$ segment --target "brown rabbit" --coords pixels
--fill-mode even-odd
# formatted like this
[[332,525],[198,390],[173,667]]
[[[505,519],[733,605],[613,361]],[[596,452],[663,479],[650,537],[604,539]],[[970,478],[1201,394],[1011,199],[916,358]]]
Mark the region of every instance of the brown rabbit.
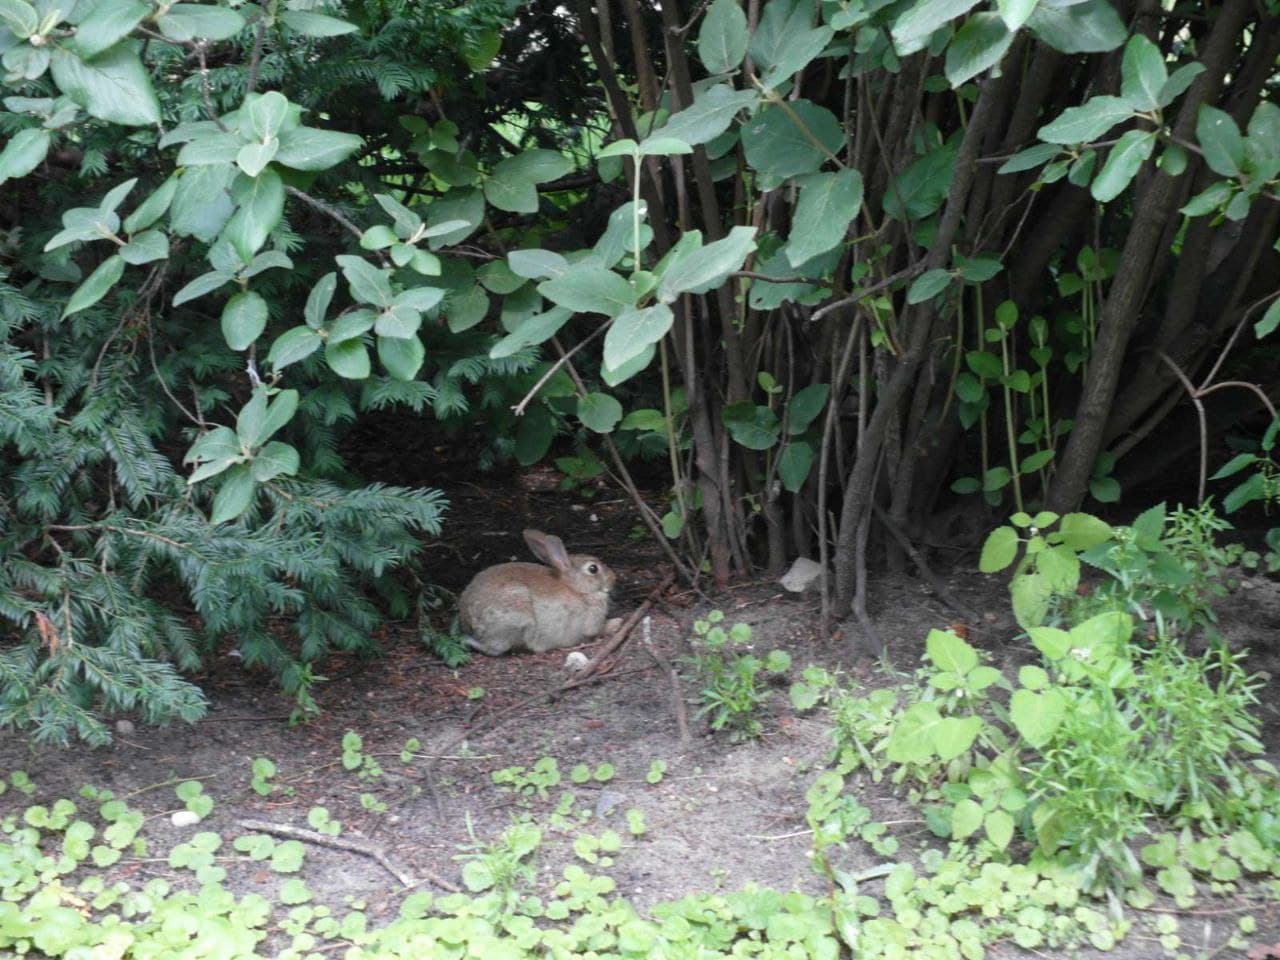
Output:
[[522,650],[537,652],[576,645],[601,633],[606,627],[609,592],[615,582],[615,575],[599,558],[583,555],[569,555],[559,537],[525,529],[523,536],[532,553],[547,565],[522,562],[503,563],[481,570],[463,591],[459,601],[459,620],[467,645],[491,656]]

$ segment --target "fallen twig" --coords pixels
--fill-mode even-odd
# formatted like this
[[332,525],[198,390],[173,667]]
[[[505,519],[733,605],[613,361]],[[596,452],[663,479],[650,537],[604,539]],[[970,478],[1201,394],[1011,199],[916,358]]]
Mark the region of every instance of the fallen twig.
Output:
[[620,626],[599,653],[572,679],[561,685],[561,692],[580,685],[598,670],[599,666],[623,644],[636,624],[644,617],[657,600],[675,581],[675,573],[666,576],[660,584],[651,591],[649,595],[628,617]]
[[[353,839],[329,836],[312,830],[264,821],[252,820],[240,820],[237,825],[247,830],[295,839],[317,845],[359,854],[375,860],[405,887],[412,887],[420,883],[394,864],[383,850],[373,844]],[[434,875],[428,875],[425,879],[450,892],[460,892],[460,887],[450,881]]]
[[686,745],[691,741],[686,704],[680,683],[679,677],[668,658],[653,646],[650,634],[651,620],[646,617],[644,621],[644,636],[642,642],[644,648],[649,655],[668,676],[672,694],[672,709],[677,723],[681,745]]
[[922,554],[882,507],[873,503],[872,507],[874,514],[888,532],[899,544],[912,560],[920,576],[929,586],[937,597],[959,614],[972,622],[977,623],[981,621],[980,615],[952,595],[943,582],[932,570]]

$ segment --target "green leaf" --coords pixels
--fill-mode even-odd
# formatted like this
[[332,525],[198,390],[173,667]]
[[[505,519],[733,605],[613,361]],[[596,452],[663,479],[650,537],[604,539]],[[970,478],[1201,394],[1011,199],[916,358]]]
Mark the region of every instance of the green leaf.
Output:
[[979,570],[984,573],[993,573],[1007,568],[1016,557],[1019,542],[1016,529],[1006,526],[995,528],[984,543],[979,560]]
[[647,368],[654,358],[656,351],[654,345],[649,345],[641,353],[617,367],[611,367],[605,364],[601,369],[601,377],[608,386],[616,386],[624,382]]
[[302,35],[317,38],[328,38],[357,32],[359,28],[355,24],[330,16],[307,11],[295,10],[286,10],[279,15],[279,19],[290,29]]
[[484,195],[493,206],[504,211],[522,213],[536,213],[538,208],[536,184],[563,176],[573,169],[573,162],[561,154],[550,150],[533,149],[499,162],[483,184]]
[[374,328],[375,333],[381,337],[404,338],[416,337],[421,325],[421,315],[419,311],[408,306],[402,305],[392,305],[377,315]]
[[1055,451],[1051,449],[1046,449],[1034,453],[1024,458],[1019,467],[1019,474],[1026,474],[1033,473],[1039,470],[1049,462],[1055,456]]
[[669,156],[689,154],[693,152],[691,146],[681,139],[663,135],[665,131],[660,131],[656,134],[647,138],[637,146],[637,155],[642,156]]
[[539,404],[530,408],[520,420],[515,446],[516,461],[523,466],[528,466],[539,461],[546,453],[556,433],[555,420],[544,405]]
[[212,271],[195,278],[175,294],[172,303],[175,307],[218,289],[233,279],[233,275],[224,271]]
[[1074,593],[1079,583],[1081,566],[1077,554],[1064,544],[1047,548],[1036,555],[1036,569],[1051,591],[1060,595],[1069,595]]
[[148,228],[167,212],[177,190],[178,178],[171,176],[143,201],[122,223],[125,231],[131,234]]
[[0,0],[0,21],[17,37],[24,40],[36,33],[39,28],[39,15],[34,7],[23,0]]
[[1007,848],[1013,837],[1015,822],[1010,814],[1002,810],[997,809],[987,814],[984,819],[983,825],[988,838],[997,849],[1002,850]]
[[47,130],[28,128],[19,131],[11,137],[0,153],[0,185],[7,180],[24,177],[36,168],[46,157],[52,138]]
[[746,17],[736,0],[714,0],[707,9],[697,40],[698,57],[710,75],[729,73],[739,67],[746,53],[749,40]]
[[844,131],[836,117],[827,109],[805,100],[795,100],[785,106],[770,106],[758,112],[741,127],[741,139],[748,163],[758,172],[773,181],[815,172],[844,146]]
[[724,406],[721,411],[721,417],[733,440],[740,445],[753,450],[767,450],[775,445],[781,433],[781,425],[776,414],[766,406],[758,406],[750,402],[742,402]]
[[489,301],[483,289],[477,284],[460,293],[450,294],[443,311],[451,332],[456,333],[466,330],[482,321],[488,313]]
[[346,379],[363,380],[368,378],[371,370],[371,364],[366,347],[357,337],[337,343],[326,343],[325,354],[326,361],[333,372]]
[[1042,624],[1047,615],[1053,594],[1045,578],[1035,574],[1026,574],[1014,578],[1010,586],[1011,604],[1018,624],[1026,629]]
[[224,338],[230,348],[237,351],[244,350],[254,343],[264,330],[268,317],[268,308],[265,300],[254,291],[242,291],[231,298],[226,305],[221,316],[221,327]]
[[1105,542],[1113,537],[1114,532],[1111,526],[1097,517],[1083,513],[1071,513],[1063,516],[1059,525],[1058,531],[1064,545],[1077,553],[1089,550]]
[[895,48],[899,56],[904,57],[924,49],[933,33],[956,18],[966,13],[976,5],[977,0],[918,0],[894,21],[891,30]]
[[557,307],[524,320],[512,333],[495,343],[489,354],[492,359],[500,359],[513,355],[528,346],[539,344],[554,336],[572,315],[572,310],[562,307]]
[[283,166],[302,171],[320,171],[332,168],[348,158],[361,147],[363,140],[354,134],[301,126],[279,134],[279,146],[274,159]]
[[684,249],[671,259],[663,269],[657,290],[657,299],[664,303],[672,303],[681,293],[704,293],[722,284],[733,271],[740,269],[746,258],[755,248],[755,227],[738,226],[731,229],[727,237],[702,247]]
[[1261,318],[1254,326],[1255,334],[1258,339],[1262,339],[1275,331],[1280,324],[1280,299],[1274,299]]
[[1237,177],[1242,173],[1245,156],[1244,140],[1233,118],[1224,111],[1208,105],[1201,105],[1196,124],[1196,137],[1203,151],[1206,163],[1215,172],[1226,177]]
[[1058,144],[1076,144],[1096,140],[1119,123],[1133,116],[1134,109],[1122,98],[1111,96],[1096,96],[1080,106],[1068,108],[1055,120],[1041,127],[1037,133],[1041,140]]
[[179,165],[185,167],[228,164],[236,162],[245,140],[236,133],[224,132],[210,132],[194,138],[184,145],[179,152],[177,159]]
[[[810,27],[803,22],[784,32],[782,43],[773,52],[773,56],[759,82],[760,86],[767,92],[787,82],[797,73],[801,71],[822,53],[834,35],[834,30],[829,26]],[[803,10],[803,4],[797,4],[797,8]]]
[[244,174],[250,177],[256,177],[275,156],[278,148],[278,142],[274,138],[268,143],[251,143],[243,145],[237,152],[236,161],[237,165]]
[[268,354],[267,361],[275,370],[279,370],[312,354],[322,345],[323,339],[316,331],[307,326],[297,326],[280,335],[274,342]]
[[51,63],[54,81],[61,91],[95,118],[125,126],[147,126],[160,123],[161,117],[159,103],[146,70],[137,54],[135,43],[120,43],[88,63],[67,50],[58,47],[53,50]]
[[1009,31],[1016,31],[1023,26],[1036,8],[1038,0],[997,0],[998,11]]
[[884,209],[887,214],[897,220],[922,219],[930,215],[940,207],[948,192],[953,178],[956,152],[954,144],[946,144],[935,148],[912,163],[893,180],[884,197]]
[[484,194],[478,190],[451,190],[445,197],[433,200],[428,209],[427,221],[432,227],[457,222],[461,224],[445,232],[431,235],[430,246],[433,250],[458,244],[468,237],[484,220],[485,214]]
[[371,330],[376,323],[377,315],[375,311],[368,309],[359,309],[341,313],[328,328],[326,343],[331,345],[359,338]]
[[1001,175],[1020,172],[1038,167],[1054,159],[1061,151],[1057,144],[1038,144],[1016,154],[1008,160],[996,171]]
[[224,233],[244,262],[250,261],[282,219],[285,195],[283,181],[273,169],[266,169],[257,178],[239,177],[232,186],[232,198],[239,206],[227,225]]
[[1063,53],[1099,53],[1115,49],[1125,42],[1128,32],[1124,22],[1107,0],[1085,0],[1085,2],[1067,5],[1040,2],[1025,24],[1047,45]]
[[1121,96],[1134,110],[1151,111],[1160,106],[1160,91],[1169,78],[1163,54],[1158,46],[1142,34],[1136,34],[1127,42],[1122,62],[1122,75]]
[[337,279],[335,273],[329,272],[322,277],[314,286],[308,296],[304,309],[304,320],[309,327],[318,330],[322,325],[336,288]]
[[612,432],[622,417],[622,405],[610,395],[594,391],[578,399],[577,414],[582,423],[594,432],[604,434]]
[[273,441],[266,444],[255,455],[250,463],[251,473],[255,481],[262,483],[267,482],[279,476],[296,476],[300,464],[299,455],[295,448],[282,442]]
[[152,11],[151,5],[140,0],[102,0],[91,7],[88,13],[76,26],[74,35],[67,43],[67,47],[84,60],[89,60],[111,47],[124,38]]
[[1126,189],[1146,160],[1150,158],[1156,144],[1156,133],[1151,131],[1129,130],[1124,133],[1112,148],[1104,165],[1091,186],[1091,193],[1096,200],[1104,203],[1112,200]]
[[334,258],[348,282],[352,296],[358,301],[382,308],[389,306],[393,299],[389,271],[374,266],[361,257],[350,255],[341,255]]
[[545,281],[538,285],[538,292],[554,303],[577,313],[597,313],[609,316],[617,316],[634,305],[637,298],[634,290],[628,282],[618,274],[589,261],[583,261],[572,265],[568,271],[561,276]]
[[62,314],[62,319],[96,304],[121,279],[126,261],[120,255],[113,255],[102,262],[94,271],[74,292],[69,299]]
[[216,475],[242,459],[242,452],[238,435],[230,427],[220,426],[199,436],[184,456],[183,463],[202,464],[188,479],[188,485],[194,484],[205,478]]
[[137,265],[167,258],[169,254],[169,244],[168,237],[160,230],[149,230],[132,237],[126,245],[120,249],[120,255],[128,264]]
[[186,169],[178,180],[178,188],[171,203],[169,223],[172,233],[181,236],[192,236],[206,243],[213,242],[232,214],[234,207],[227,190],[236,174],[233,167],[224,165]]
[[913,282],[908,290],[907,299],[907,304],[917,304],[931,299],[946,288],[951,282],[953,278],[948,270],[936,268],[925,272]]
[[643,352],[646,348],[662,339],[674,323],[674,314],[666,304],[660,303],[643,309],[628,308],[617,316],[605,337],[603,355],[605,366],[616,369]]
[[[753,108],[759,100],[759,95],[753,91],[736,91],[728,84],[717,84],[696,95],[692,105],[672,115],[664,126],[657,131],[658,135],[676,139],[690,145],[704,144],[725,132],[739,112]],[[734,0],[722,0],[731,4]]]
[[563,275],[571,269],[569,263],[561,254],[551,251],[539,249],[511,250],[507,256],[507,262],[512,273],[526,279],[552,279]]
[[1190,217],[1202,216],[1208,213],[1217,211],[1231,198],[1233,191],[1231,183],[1223,181],[1216,181],[1181,208],[1179,212]]
[[494,260],[482,266],[476,273],[476,277],[485,288],[495,294],[502,296],[512,293],[525,284],[525,278],[514,273],[504,260]]
[[983,811],[981,806],[972,799],[965,799],[956,804],[952,812],[951,825],[951,835],[953,839],[962,840],[976,833],[983,823]]
[[596,155],[597,160],[615,157],[633,157],[638,156],[638,144],[632,139],[620,139],[601,149]]
[[157,19],[157,24],[164,35],[173,40],[184,43],[198,38],[213,41],[228,40],[238,35],[245,25],[245,18],[239,11],[225,7],[203,4],[187,4],[179,3],[169,7],[164,15]]
[[290,104],[287,98],[277,91],[269,91],[258,96],[248,95],[239,113],[239,128],[242,135],[249,139],[264,142],[277,136],[284,127],[290,116]]
[[996,254],[980,254],[970,258],[957,255],[955,259],[955,265],[964,281],[968,283],[982,283],[992,278],[1001,272],[1003,265]]
[[252,503],[256,489],[250,467],[246,464],[235,464],[226,473],[226,478],[214,500],[210,522],[216,525],[236,519],[246,511]]
[[787,409],[787,430],[790,435],[802,434],[825,408],[830,391],[829,385],[824,383],[809,384],[793,395]]
[[377,342],[377,351],[380,362],[390,375],[398,380],[409,381],[415,378],[425,359],[425,349],[420,339],[416,336],[405,338],[379,336]]
[[1010,700],[1010,717],[1016,730],[1033,748],[1040,749],[1050,742],[1065,718],[1067,707],[1066,699],[1059,690],[1051,688],[1040,694],[1024,688],[1015,691]]
[[946,671],[963,677],[979,665],[978,652],[964,640],[952,632],[933,629],[928,635],[926,641],[926,652],[928,657],[939,670]]
[[815,173],[800,181],[800,192],[786,249],[787,258],[793,266],[798,266],[841,243],[844,239],[850,223],[858,214],[862,204],[864,187],[861,174],[855,169],[847,169],[832,173]]
[[980,12],[969,17],[948,46],[945,61],[945,74],[953,87],[958,87],[970,79],[1000,63],[1013,41],[1014,32],[1008,28],[1000,13]]
[[778,472],[784,487],[788,492],[797,493],[801,490],[812,468],[815,458],[814,450],[810,444],[804,441],[792,441],[783,450],[778,463]]
[[1162,84],[1157,94],[1157,102],[1160,107],[1166,107],[1191,86],[1197,76],[1206,69],[1201,62],[1193,62],[1184,65],[1173,72]]

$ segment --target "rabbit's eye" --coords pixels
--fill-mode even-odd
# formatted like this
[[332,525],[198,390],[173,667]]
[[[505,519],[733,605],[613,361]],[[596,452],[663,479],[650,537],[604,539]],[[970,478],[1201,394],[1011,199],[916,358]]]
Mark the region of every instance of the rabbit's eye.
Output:
[[590,574],[596,574],[600,571],[598,565],[594,563],[590,563],[587,567],[587,572]]

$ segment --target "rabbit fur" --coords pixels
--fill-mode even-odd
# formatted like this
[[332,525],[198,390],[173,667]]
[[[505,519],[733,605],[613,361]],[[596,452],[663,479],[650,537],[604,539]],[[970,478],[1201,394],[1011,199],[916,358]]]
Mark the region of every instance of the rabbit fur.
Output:
[[476,575],[464,590],[459,601],[459,621],[467,645],[490,656],[519,651],[539,652],[576,645],[601,633],[606,625],[609,593],[617,577],[600,559],[586,555],[569,555],[559,537],[527,529],[522,534],[533,554],[545,563],[510,562],[488,567]]

